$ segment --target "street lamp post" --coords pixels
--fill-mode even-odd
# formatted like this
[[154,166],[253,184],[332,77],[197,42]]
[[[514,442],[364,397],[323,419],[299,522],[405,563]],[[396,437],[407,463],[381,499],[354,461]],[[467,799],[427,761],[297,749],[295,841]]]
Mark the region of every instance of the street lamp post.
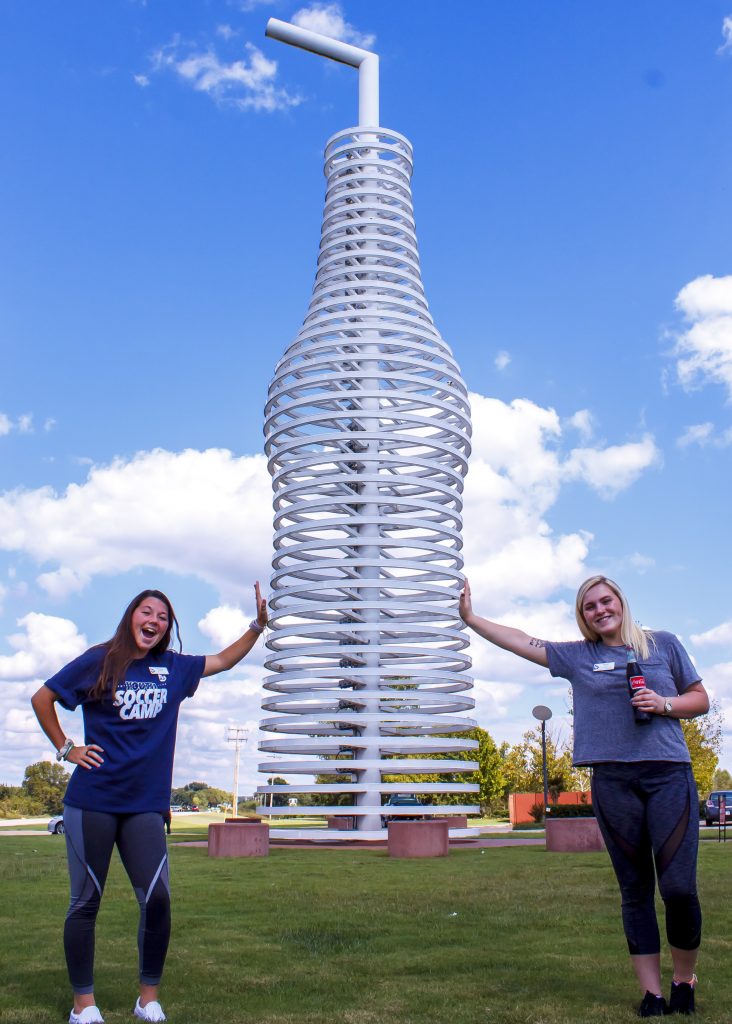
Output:
[[551,709],[543,705],[537,705],[532,710],[533,717],[541,722],[542,756],[543,789],[544,807],[544,814],[545,822],[548,808],[548,781],[547,768],[546,745],[546,722],[552,717],[552,713]]

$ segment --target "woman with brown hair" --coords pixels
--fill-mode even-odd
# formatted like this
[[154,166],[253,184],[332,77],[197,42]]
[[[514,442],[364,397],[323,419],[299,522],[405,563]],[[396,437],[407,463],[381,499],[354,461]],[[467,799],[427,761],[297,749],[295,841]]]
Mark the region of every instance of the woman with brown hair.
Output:
[[[166,1019],[157,997],[170,935],[170,900],[164,816],[169,810],[178,713],[181,702],[195,693],[201,678],[231,669],[249,653],[267,624],[267,605],[255,583],[256,617],[241,637],[217,655],[191,656],[169,650],[173,626],[181,647],[177,620],[168,597],[159,590],[144,590],[130,602],[111,640],[91,648],[59,671],[34,694],[31,702],[42,729],[57,749],[56,759],[76,765],[65,794],[64,820],[72,895],[64,929],[64,949],[75,1000],[69,1024],[104,1024],[95,1000],[93,974],[95,925],[114,845],[118,850],[140,904],[139,949],[139,994],[133,1014],[142,1021],[158,1022]],[[55,706],[57,701],[70,711],[81,705],[84,719],[84,743],[78,745],[64,735]]]
[[[493,644],[549,669],[552,675],[566,678],[572,685],[574,712],[574,765],[591,767],[593,806],[621,889],[623,922],[632,963],[643,997],[637,1014],[642,1017],[694,1013],[695,969],[701,934],[701,914],[696,889],[696,863],[698,843],[698,798],[679,718],[692,718],[708,711],[709,701],[698,674],[677,637],[669,632],[643,630],[633,621],[627,601],[618,585],[604,576],[593,576],[579,586],[574,613],[584,640],[561,643],[543,641],[514,628],[482,618],[473,611],[468,581],[460,598],[460,614],[467,625]],[[656,880],[665,905],[667,936],[675,969],[668,1004],[661,994],[660,939],[654,904]],[[626,669],[631,658],[643,667],[630,701]]]

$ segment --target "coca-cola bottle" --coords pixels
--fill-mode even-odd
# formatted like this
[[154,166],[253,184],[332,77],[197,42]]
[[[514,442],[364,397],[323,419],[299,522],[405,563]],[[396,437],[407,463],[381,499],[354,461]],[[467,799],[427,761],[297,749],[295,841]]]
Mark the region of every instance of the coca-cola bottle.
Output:
[[[629,694],[631,698],[640,690],[646,687],[646,681],[643,675],[635,653],[632,647],[627,646],[627,666],[626,671]],[[651,714],[638,708],[633,705],[633,710],[635,722],[640,725],[648,724],[651,720]]]

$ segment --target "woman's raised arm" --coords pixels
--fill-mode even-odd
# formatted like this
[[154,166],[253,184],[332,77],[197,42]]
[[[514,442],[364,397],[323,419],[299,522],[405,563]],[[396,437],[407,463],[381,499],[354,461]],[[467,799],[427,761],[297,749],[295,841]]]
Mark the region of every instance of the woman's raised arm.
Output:
[[479,635],[499,647],[544,667],[548,667],[548,660],[544,642],[527,634],[519,629],[497,623],[479,616],[473,610],[469,583],[466,577],[464,588],[460,595],[459,612],[464,622]]
[[255,585],[255,599],[257,611],[256,617],[242,636],[227,648],[217,654],[206,656],[203,676],[205,677],[231,669],[245,657],[253,647],[266,626],[268,619],[267,602],[261,595],[259,581]]

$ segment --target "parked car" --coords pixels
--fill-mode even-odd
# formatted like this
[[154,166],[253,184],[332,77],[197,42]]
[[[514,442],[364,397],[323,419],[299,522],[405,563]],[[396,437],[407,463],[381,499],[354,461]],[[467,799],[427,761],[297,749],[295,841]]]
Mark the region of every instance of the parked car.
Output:
[[720,822],[720,797],[724,797],[726,808],[725,821],[728,822],[732,821],[732,791],[714,791],[710,793],[705,805],[705,819],[707,827]]
[[[422,805],[418,797],[413,794],[401,793],[391,794],[384,805],[384,807],[421,807]],[[382,827],[386,827],[389,821],[421,820],[424,816],[418,813],[411,813],[407,814],[389,815],[387,814],[381,817]]]
[[65,833],[65,828],[63,819],[63,815],[58,815],[51,818],[48,823],[47,829],[51,834],[62,835]]

